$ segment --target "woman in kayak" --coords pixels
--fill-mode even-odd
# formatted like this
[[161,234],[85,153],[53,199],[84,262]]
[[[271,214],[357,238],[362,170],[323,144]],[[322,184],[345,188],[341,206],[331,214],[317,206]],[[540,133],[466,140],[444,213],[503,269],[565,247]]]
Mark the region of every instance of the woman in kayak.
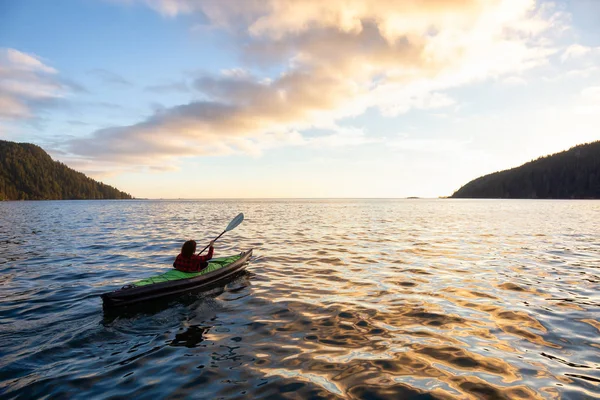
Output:
[[214,241],[210,241],[208,254],[204,256],[194,254],[196,250],[196,242],[193,240],[189,240],[184,243],[182,247],[181,252],[176,258],[175,262],[173,264],[174,268],[183,272],[198,272],[207,267],[208,261],[212,258],[214,250]]

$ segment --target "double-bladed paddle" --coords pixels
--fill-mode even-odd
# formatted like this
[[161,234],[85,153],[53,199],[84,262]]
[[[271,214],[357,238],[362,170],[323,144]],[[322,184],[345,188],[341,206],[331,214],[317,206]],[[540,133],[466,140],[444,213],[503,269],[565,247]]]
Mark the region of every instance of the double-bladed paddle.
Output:
[[[234,229],[244,220],[244,216],[243,213],[239,213],[235,218],[233,218],[224,231],[213,240],[214,243],[217,239],[218,239],[225,233]],[[203,253],[210,245],[209,243],[203,250],[198,253],[199,254]]]

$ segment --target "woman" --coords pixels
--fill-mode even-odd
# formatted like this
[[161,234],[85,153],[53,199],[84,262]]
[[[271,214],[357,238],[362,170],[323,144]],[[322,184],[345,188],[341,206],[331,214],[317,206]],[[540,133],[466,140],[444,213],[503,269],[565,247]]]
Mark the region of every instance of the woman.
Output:
[[214,249],[214,241],[211,241],[209,245],[209,251],[207,255],[203,256],[194,254],[196,250],[196,242],[193,240],[189,240],[184,243],[182,247],[181,252],[176,258],[175,262],[173,264],[174,268],[183,272],[198,272],[207,267],[208,261],[212,258]]

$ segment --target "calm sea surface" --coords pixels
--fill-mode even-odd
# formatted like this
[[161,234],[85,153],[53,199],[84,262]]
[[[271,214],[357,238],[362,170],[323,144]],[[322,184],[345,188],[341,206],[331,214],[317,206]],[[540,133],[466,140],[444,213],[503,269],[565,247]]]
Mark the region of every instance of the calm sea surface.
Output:
[[[438,398],[575,399],[600,397],[600,201],[398,200],[220,200],[211,201],[61,201],[0,203],[0,398],[210,398]],[[196,238],[203,245],[222,230],[239,211],[246,215],[244,223],[217,242],[216,255],[227,255],[254,247],[254,255],[245,275],[208,293],[189,295],[143,312],[113,316],[104,315],[99,295],[137,279],[162,272],[170,266],[185,239]]]

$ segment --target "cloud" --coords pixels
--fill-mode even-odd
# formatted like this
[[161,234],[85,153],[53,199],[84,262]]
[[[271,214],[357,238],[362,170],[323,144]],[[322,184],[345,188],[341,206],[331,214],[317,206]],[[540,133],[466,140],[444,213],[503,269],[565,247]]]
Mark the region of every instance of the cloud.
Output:
[[271,82],[260,82],[254,77],[227,73],[218,77],[205,76],[197,79],[192,85],[211,99],[165,109],[158,109],[148,120],[130,126],[110,128],[96,131],[91,139],[75,139],[70,142],[70,150],[76,154],[114,160],[128,160],[132,163],[143,163],[176,156],[210,155],[229,154],[236,151],[259,155],[261,148],[271,148],[277,143],[284,145],[304,143],[298,135],[297,130],[318,126],[333,128],[330,116],[324,116],[319,123],[320,114],[329,113],[337,106],[341,106],[345,98],[351,102],[357,90],[347,87],[343,79],[326,76],[320,77],[301,71],[296,71]]
[[[563,16],[544,3],[537,4],[535,0],[385,0],[273,1],[130,0],[126,3],[141,2],[169,17],[196,13],[234,38],[245,64],[243,69],[232,69],[221,74],[198,77],[192,85],[202,99],[156,112],[145,120],[136,124],[97,131],[88,140],[80,139],[70,143],[72,151],[88,157],[115,158],[132,163],[161,158],[243,152],[258,154],[263,149],[278,145],[307,145],[302,133],[310,128],[331,129],[331,135],[341,136],[336,121],[342,118],[359,115],[369,108],[375,108],[385,115],[394,115],[416,109],[440,109],[457,104],[445,91],[452,88],[489,79],[510,76],[547,63],[550,56],[558,51],[552,44],[553,35],[564,28]],[[275,76],[258,76],[250,72],[257,66],[265,66],[284,71]],[[323,139],[323,146],[341,141]]]
[[574,58],[578,58],[590,53],[592,50],[592,48],[578,44],[573,44],[566,48],[566,49],[561,56],[561,59],[563,62],[569,59]]
[[150,171],[155,172],[169,172],[178,171],[179,169],[179,167],[178,166],[166,164],[166,165],[155,166],[151,166],[149,169]]
[[[157,11],[163,15],[173,17],[179,14],[184,14],[189,13],[197,9],[196,5],[197,1],[195,0],[143,0],[143,2],[156,11]],[[116,3],[120,3],[129,4],[139,2],[136,0],[108,0]]]
[[381,139],[371,138],[361,129],[349,127],[337,127],[332,128],[336,132],[329,134],[312,137],[302,137],[300,140],[300,144],[306,145],[317,148],[331,148],[353,146],[361,146],[366,144],[379,143],[383,140]]
[[57,72],[54,68],[44,65],[39,59],[34,56],[9,48],[10,49],[4,49],[3,54],[4,57],[8,62],[10,64],[22,71],[43,72],[53,74]]
[[587,79],[597,74],[600,70],[600,47],[596,47],[584,46],[576,43],[562,49],[560,53],[560,63],[555,63],[542,79],[548,82],[570,79]]
[[119,86],[133,86],[133,84],[120,75],[113,72],[105,69],[98,68],[89,71],[90,74],[95,76],[107,84]]
[[36,117],[34,109],[52,107],[62,102],[63,97],[72,91],[85,90],[80,86],[62,80],[57,76],[58,72],[53,68],[44,64],[39,57],[9,48],[0,48],[0,119],[7,119],[12,120]]
[[569,77],[588,78],[596,74],[600,71],[600,68],[594,65],[592,66],[576,69],[571,70],[566,73],[564,77],[571,78]]
[[0,118],[21,118],[31,116],[28,108],[25,104],[9,94],[0,94]]

